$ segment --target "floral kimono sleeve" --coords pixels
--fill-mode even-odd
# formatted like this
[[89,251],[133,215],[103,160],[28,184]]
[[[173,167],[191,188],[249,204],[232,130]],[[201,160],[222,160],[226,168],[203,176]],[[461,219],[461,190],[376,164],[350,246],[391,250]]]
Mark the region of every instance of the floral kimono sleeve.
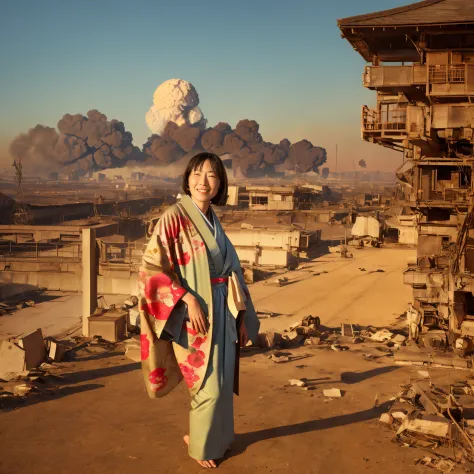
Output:
[[164,396],[176,387],[182,378],[172,347],[171,342],[159,339],[168,320],[173,310],[186,291],[181,285],[178,277],[174,271],[174,253],[173,249],[180,229],[176,225],[177,216],[172,212],[167,212],[161,218],[156,227],[145,251],[139,273],[140,326],[141,332],[140,336],[142,369],[148,394],[152,398],[159,398]]
[[160,219],[149,242],[144,254],[139,272],[139,288],[141,309],[156,320],[155,326],[158,338],[176,304],[187,291],[181,285],[178,277],[174,270],[175,253],[174,249],[179,230],[179,217],[171,212],[167,212]]

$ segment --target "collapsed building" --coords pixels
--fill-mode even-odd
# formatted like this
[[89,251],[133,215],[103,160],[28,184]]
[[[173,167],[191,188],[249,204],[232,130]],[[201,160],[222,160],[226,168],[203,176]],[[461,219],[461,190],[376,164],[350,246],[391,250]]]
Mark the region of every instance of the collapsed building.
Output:
[[409,311],[412,337],[420,340],[436,339],[439,344],[451,343],[464,354],[473,351],[474,325],[474,210],[472,176],[474,161],[474,102],[474,3],[463,0],[426,0],[403,7],[339,20],[338,24],[343,36],[367,62],[363,72],[363,86],[376,92],[376,108],[362,107],[362,139],[402,152],[404,156],[403,164],[396,172],[408,203],[416,216],[414,222],[418,229],[417,259],[404,273],[404,281],[413,287],[414,308]]
[[239,186],[233,185],[229,186],[227,205],[245,209],[282,211],[305,210],[314,209],[326,199],[330,198],[331,192],[328,186],[322,185],[305,184],[297,186],[269,186],[259,185]]

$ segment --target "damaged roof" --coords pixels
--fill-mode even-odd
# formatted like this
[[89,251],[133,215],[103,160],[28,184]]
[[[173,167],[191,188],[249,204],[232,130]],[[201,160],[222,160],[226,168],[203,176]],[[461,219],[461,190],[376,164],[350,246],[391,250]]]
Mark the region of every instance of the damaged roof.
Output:
[[338,20],[338,25],[340,28],[363,27],[417,26],[430,25],[474,23],[474,0],[425,0],[408,5],[383,11],[350,17]]

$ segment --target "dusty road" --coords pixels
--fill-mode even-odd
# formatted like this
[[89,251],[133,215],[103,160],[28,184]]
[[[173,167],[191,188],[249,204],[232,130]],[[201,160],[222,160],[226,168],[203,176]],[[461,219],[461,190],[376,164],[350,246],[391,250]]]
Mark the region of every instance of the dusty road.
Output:
[[310,263],[303,265],[305,270],[289,272],[285,274],[291,284],[281,287],[270,286],[265,282],[259,282],[250,287],[254,303],[258,310],[264,310],[281,314],[279,318],[262,319],[262,329],[282,330],[293,322],[309,314],[320,316],[322,323],[329,327],[338,325],[342,322],[379,326],[388,325],[406,309],[411,298],[412,288],[403,284],[403,272],[407,266],[407,262],[415,257],[415,250],[411,249],[392,248],[384,249],[366,248],[362,250],[353,250],[354,258],[344,260],[336,254],[328,254],[316,259]]
[[[391,441],[392,433],[377,421],[387,406],[387,401],[399,391],[399,385],[417,377],[417,369],[395,366],[389,356],[368,362],[362,355],[368,352],[382,354],[372,345],[352,345],[348,352],[336,352],[323,348],[306,346],[291,352],[300,359],[284,364],[273,364],[265,353],[247,352],[242,361],[241,397],[236,397],[236,441],[231,456],[220,464],[219,473],[366,473],[403,474],[427,470],[413,463],[423,452],[413,448],[402,448]],[[199,466],[188,456],[181,437],[186,433],[189,401],[186,388],[182,385],[171,395],[161,400],[149,400],[145,392],[139,365],[125,358],[121,346],[111,349],[93,346],[80,350],[74,360],[60,364],[64,379],[46,380],[45,389],[50,392],[32,396],[23,401],[3,402],[0,417],[0,472],[7,474],[24,472],[70,474],[180,473],[201,472]],[[285,314],[281,317],[264,320],[262,324],[285,327],[300,316],[318,314],[326,326],[334,326],[343,320],[380,326],[392,322],[405,308],[410,292],[402,285],[401,272],[413,251],[369,249],[350,261],[328,256],[320,258],[310,265],[329,272],[316,276],[305,271],[291,272],[294,283],[283,288],[277,288],[258,283],[251,288],[257,306]],[[296,387],[286,387],[289,378],[307,378],[314,390],[306,391]],[[343,399],[329,400],[322,395],[323,388],[339,388],[344,391]],[[466,378],[462,371],[452,371],[451,380]],[[373,407],[376,394],[381,406]],[[385,272],[368,273],[379,268]],[[365,267],[368,272],[361,272],[358,267]]]

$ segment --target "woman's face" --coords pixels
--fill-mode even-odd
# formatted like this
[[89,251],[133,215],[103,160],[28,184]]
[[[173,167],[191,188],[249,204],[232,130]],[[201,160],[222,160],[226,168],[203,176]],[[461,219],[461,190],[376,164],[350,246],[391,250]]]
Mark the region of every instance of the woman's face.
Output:
[[203,165],[201,170],[197,169],[194,169],[189,176],[188,183],[192,199],[197,203],[209,203],[216,195],[219,189],[220,183],[216,173],[213,171],[210,160],[206,160]]

